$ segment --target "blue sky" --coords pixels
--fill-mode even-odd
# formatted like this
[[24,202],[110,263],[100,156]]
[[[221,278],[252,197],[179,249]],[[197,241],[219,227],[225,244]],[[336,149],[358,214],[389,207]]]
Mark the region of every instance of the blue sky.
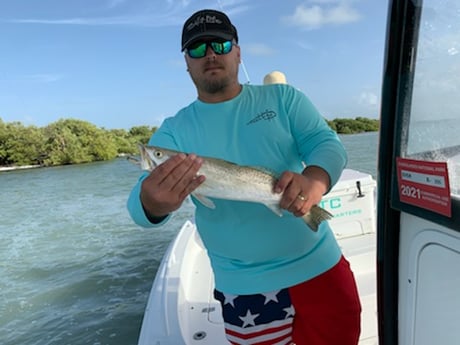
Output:
[[128,128],[141,125],[158,126],[165,117],[172,116],[182,107],[196,99],[196,90],[186,70],[183,55],[180,51],[182,23],[195,11],[204,8],[224,10],[238,29],[243,62],[239,79],[243,83],[261,84],[266,74],[274,70],[285,72],[289,83],[304,91],[327,119],[362,116],[378,119],[379,113],[388,2],[383,0],[224,0],[211,1],[167,0],[0,0],[0,118],[5,122],[19,121],[26,125],[44,126],[61,118],[78,118],[105,128]]

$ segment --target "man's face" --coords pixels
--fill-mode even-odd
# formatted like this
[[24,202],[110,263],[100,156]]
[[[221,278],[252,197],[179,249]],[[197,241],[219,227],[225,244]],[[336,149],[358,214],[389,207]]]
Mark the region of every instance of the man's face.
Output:
[[238,74],[240,59],[240,47],[229,41],[225,42],[218,39],[203,39],[193,44],[186,50],[185,57],[189,73],[199,92],[203,93],[213,94],[225,91],[227,87],[238,81]]

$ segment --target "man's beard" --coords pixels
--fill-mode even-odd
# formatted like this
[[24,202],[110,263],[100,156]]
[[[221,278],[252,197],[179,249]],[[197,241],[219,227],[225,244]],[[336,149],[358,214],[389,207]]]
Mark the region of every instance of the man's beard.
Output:
[[210,94],[215,94],[223,91],[230,83],[230,78],[228,77],[222,77],[220,78],[205,78],[201,80],[200,85],[201,89]]
[[[205,92],[209,94],[214,94],[219,93],[225,90],[231,83],[231,77],[226,73],[221,76],[207,75],[195,76],[191,74],[192,79],[198,88]],[[224,68],[221,66],[217,65],[213,62],[212,62],[203,67],[205,68],[216,67]],[[219,71],[220,75],[222,71]]]

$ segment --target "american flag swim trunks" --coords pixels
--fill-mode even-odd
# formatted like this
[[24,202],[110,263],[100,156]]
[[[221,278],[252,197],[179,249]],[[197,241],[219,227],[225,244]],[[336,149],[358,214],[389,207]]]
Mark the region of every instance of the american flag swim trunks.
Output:
[[216,290],[214,292],[214,296],[222,305],[223,314],[226,336],[230,343],[236,345],[287,345],[292,343],[292,326],[295,313],[294,308],[291,302],[288,289],[284,289],[268,293],[249,295],[237,295],[225,294]]
[[226,336],[230,344],[237,345],[303,345],[357,345],[359,340],[361,306],[355,280],[348,261],[342,256],[338,264],[329,270],[312,279],[288,288],[268,293],[238,296],[224,293],[215,290],[214,295],[222,307],[223,316]]

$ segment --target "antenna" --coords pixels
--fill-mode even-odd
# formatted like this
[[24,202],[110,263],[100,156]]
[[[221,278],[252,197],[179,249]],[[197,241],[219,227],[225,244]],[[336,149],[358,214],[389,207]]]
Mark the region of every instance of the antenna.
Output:
[[[241,59],[241,66],[243,70],[243,72],[245,76],[247,81],[247,82],[245,83],[250,84],[250,80],[249,75],[245,66],[243,59]],[[220,0],[217,0],[218,5],[221,11],[224,12],[225,12],[223,8],[222,4]]]
[[243,61],[241,58],[241,65],[244,73],[247,80],[247,84],[250,84],[250,79],[245,66]]

